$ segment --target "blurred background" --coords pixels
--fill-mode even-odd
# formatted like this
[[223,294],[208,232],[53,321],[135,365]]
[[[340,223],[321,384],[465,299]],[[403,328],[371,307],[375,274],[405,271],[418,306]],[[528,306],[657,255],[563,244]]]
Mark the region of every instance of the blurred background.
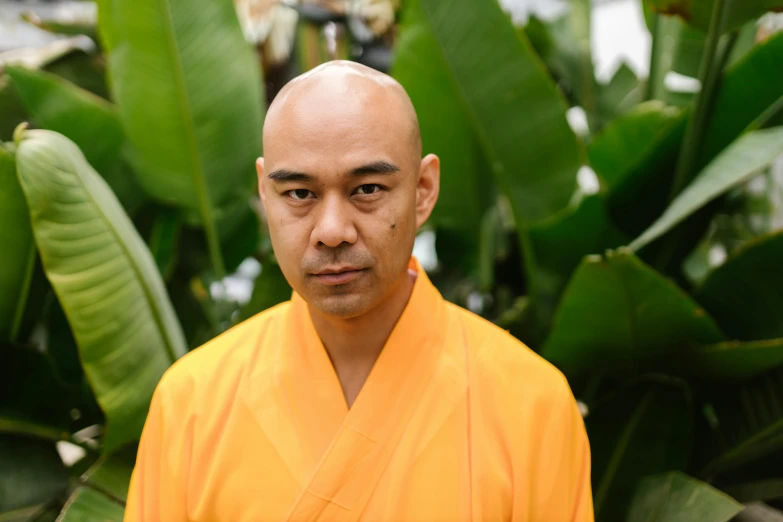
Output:
[[156,382],[172,361],[243,320],[291,296],[273,256],[256,192],[254,161],[260,154],[264,110],[286,81],[332,58],[354,60],[393,75],[407,89],[418,112],[425,151],[442,157],[441,200],[419,236],[414,251],[444,296],[505,328],[564,371],[579,402],[591,442],[594,501],[597,521],[783,521],[783,101],[783,0],[255,0],[13,1],[0,1],[0,271],[0,521],[121,521],[136,445]]

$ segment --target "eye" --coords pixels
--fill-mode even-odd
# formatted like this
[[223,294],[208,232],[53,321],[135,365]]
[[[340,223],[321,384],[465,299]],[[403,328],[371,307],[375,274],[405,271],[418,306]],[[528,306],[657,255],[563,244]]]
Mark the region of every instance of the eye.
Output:
[[376,184],[366,184],[358,187],[355,192],[356,194],[365,195],[369,195],[374,194],[381,191],[384,188],[380,185]]
[[305,189],[296,189],[290,190],[285,192],[284,194],[294,200],[300,201],[301,200],[309,199],[311,196],[314,197],[312,191]]

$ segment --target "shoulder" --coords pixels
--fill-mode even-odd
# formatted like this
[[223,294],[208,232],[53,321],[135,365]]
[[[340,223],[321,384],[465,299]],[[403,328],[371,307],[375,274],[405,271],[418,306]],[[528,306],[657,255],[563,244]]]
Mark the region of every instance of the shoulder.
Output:
[[156,393],[168,395],[191,396],[203,390],[213,393],[223,386],[237,382],[247,367],[249,361],[253,359],[261,348],[262,340],[270,329],[278,328],[286,316],[290,307],[290,302],[284,302],[245,320],[188,353],[176,361],[166,371],[160,381]]
[[464,325],[469,361],[473,371],[471,378],[477,386],[491,389],[495,394],[508,397],[512,403],[521,406],[533,403],[564,406],[574,400],[569,384],[561,371],[512,335],[489,321],[453,304],[447,304],[451,312]]

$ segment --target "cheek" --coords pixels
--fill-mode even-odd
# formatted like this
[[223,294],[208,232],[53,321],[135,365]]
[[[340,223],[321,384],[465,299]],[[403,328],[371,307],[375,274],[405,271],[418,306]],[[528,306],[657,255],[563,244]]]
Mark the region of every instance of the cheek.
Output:
[[268,206],[267,219],[269,230],[276,256],[279,257],[291,258],[299,255],[307,246],[309,235],[307,228],[305,225],[305,220],[292,217],[284,205],[279,204]]

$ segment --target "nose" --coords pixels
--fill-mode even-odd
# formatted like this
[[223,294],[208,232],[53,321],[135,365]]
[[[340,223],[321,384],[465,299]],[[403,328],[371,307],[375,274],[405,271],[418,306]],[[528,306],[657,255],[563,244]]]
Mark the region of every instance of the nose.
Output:
[[354,226],[350,204],[342,200],[338,195],[323,197],[312,233],[311,239],[314,246],[318,247],[323,246],[335,248],[344,243],[353,244],[358,240],[358,232]]

